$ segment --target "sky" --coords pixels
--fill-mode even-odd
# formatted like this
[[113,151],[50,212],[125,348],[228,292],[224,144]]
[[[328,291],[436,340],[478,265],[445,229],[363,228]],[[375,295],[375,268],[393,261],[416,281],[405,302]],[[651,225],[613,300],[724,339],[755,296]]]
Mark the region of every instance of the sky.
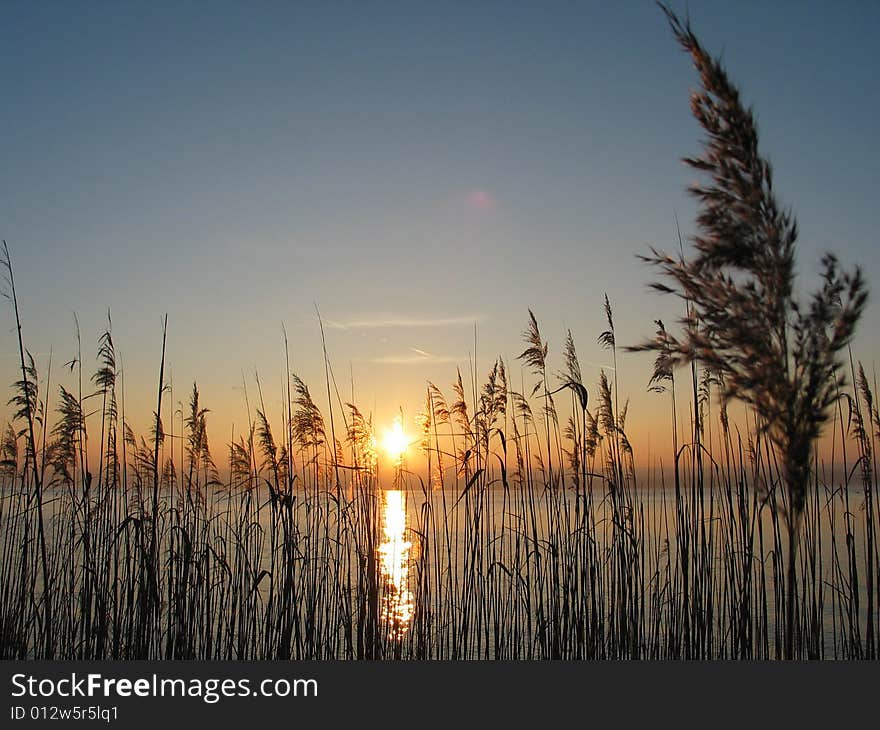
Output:
[[[636,258],[650,247],[677,248],[675,216],[685,237],[692,232],[695,206],[684,190],[694,176],[679,160],[699,152],[701,133],[687,106],[697,77],[653,2],[120,2],[3,2],[0,53],[0,234],[9,244],[26,342],[45,378],[52,352],[51,397],[72,379],[62,366],[77,355],[76,315],[87,375],[109,312],[124,373],[127,416],[137,431],[146,432],[155,401],[164,314],[168,314],[168,366],[176,405],[198,381],[215,449],[246,428],[245,389],[253,409],[258,373],[269,414],[279,418],[285,367],[283,329],[287,332],[291,370],[304,376],[319,403],[326,405],[319,310],[340,395],[386,424],[401,407],[409,420],[421,408],[428,379],[448,392],[458,366],[467,380],[473,358],[481,379],[497,355],[507,359],[515,385],[535,382],[517,360],[530,307],[550,348],[551,369],[559,368],[566,329],[571,329],[589,388],[612,359],[595,341],[604,328],[603,297],[611,298],[619,345],[634,344],[652,334],[657,316],[671,323],[680,313],[675,303],[647,291],[653,272]],[[880,33],[880,2],[720,2],[691,0],[671,7],[690,16],[700,40],[723,61],[757,116],[763,153],[774,163],[776,192],[798,218],[800,281],[809,288],[823,250],[835,250],[846,265],[860,264],[874,287],[880,267],[874,218],[880,168],[876,39]],[[646,392],[651,357],[622,355],[617,373],[621,394],[631,398],[629,433],[641,459],[666,448],[662,397]],[[870,372],[878,360],[878,300],[872,298],[854,350]],[[0,307],[1,377],[13,382],[17,355],[12,308]]]

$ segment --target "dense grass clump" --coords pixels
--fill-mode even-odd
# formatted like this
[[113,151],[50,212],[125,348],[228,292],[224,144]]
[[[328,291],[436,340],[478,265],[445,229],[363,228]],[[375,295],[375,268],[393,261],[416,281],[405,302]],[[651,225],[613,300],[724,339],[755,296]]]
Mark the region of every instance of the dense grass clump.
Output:
[[[786,476],[773,443],[755,421],[746,432],[731,426],[725,406],[710,408],[721,386],[709,370],[692,369],[693,415],[667,469],[648,477],[637,470],[626,433],[627,408],[618,406],[614,386],[602,372],[590,408],[571,335],[566,342],[563,373],[550,375],[548,349],[531,314],[524,357],[536,373],[532,395],[513,390],[500,359],[482,384],[457,377],[449,394],[431,384],[419,419],[421,464],[414,472],[402,462],[380,483],[372,424],[353,404],[336,411],[346,431],[334,442],[306,384],[291,374],[282,428],[273,429],[259,393],[251,427],[217,458],[208,443],[208,413],[195,386],[170,428],[157,416],[149,436],[136,436],[125,419],[110,330],[100,338],[99,368],[92,380],[102,407],[86,419],[80,397],[62,388],[53,417],[36,387],[37,373],[27,358],[23,380],[16,385],[17,427],[6,426],[2,442],[0,517],[0,650],[5,658],[661,658],[876,657],[878,579],[875,441],[880,425],[873,389],[860,368],[855,392],[840,393],[833,427],[835,472],[814,458],[803,509],[794,594],[787,590]],[[406,515],[406,524],[392,525],[391,501]],[[615,348],[611,306],[603,339]],[[87,440],[101,445],[96,457],[88,455]]]
[[[774,191],[771,164],[760,156],[755,118],[743,105],[720,62],[710,57],[690,28],[662,5],[679,44],[692,57],[703,87],[691,95],[691,109],[708,136],[702,156],[685,160],[690,167],[710,178],[707,184],[692,184],[690,191],[700,203],[694,256],[677,258],[657,252],[649,259],[673,285],[656,282],[655,287],[664,293],[676,293],[687,302],[687,313],[682,322],[684,332],[680,340],[661,327],[656,338],[643,347],[659,352],[667,367],[683,362],[701,362],[723,382],[723,397],[742,399],[754,409],[760,429],[771,441],[782,464],[786,494],[785,514],[788,538],[788,610],[794,606],[796,547],[810,482],[812,446],[816,443],[844,384],[842,353],[850,343],[868,296],[859,270],[841,274],[835,255],[827,254],[822,261],[822,285],[805,306],[795,294],[797,224],[791,214],[781,209]],[[787,656],[792,656],[793,634],[787,633]],[[795,621],[789,615],[785,625],[791,630]]]

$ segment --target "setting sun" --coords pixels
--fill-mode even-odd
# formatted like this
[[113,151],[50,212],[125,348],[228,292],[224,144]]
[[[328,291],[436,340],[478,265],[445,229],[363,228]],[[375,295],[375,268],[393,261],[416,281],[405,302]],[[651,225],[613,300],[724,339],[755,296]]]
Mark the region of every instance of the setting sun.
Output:
[[409,436],[404,432],[401,417],[397,415],[392,426],[384,431],[382,442],[382,447],[388,457],[392,459],[395,463],[401,461],[407,450],[410,440]]

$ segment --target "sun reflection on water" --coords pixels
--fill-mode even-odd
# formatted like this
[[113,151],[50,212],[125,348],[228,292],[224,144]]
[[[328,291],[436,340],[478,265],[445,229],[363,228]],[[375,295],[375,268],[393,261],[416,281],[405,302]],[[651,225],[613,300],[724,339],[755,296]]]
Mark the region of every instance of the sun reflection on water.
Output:
[[383,581],[382,620],[388,628],[388,636],[392,639],[401,639],[409,627],[413,611],[413,598],[409,586],[409,563],[412,544],[407,538],[406,494],[400,490],[385,490],[383,494],[382,512],[383,516],[382,531],[382,541],[378,549],[380,560],[381,576]]

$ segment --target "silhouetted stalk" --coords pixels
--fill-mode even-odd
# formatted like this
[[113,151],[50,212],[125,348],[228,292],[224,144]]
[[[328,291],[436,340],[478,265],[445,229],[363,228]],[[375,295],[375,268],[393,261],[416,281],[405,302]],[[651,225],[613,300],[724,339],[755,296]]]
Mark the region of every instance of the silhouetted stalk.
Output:
[[[167,329],[167,313],[163,322],[163,333],[157,399],[157,406],[154,425],[154,444],[152,464],[153,483],[151,526],[148,571],[148,577],[149,597],[144,608],[145,614],[143,618],[146,623],[152,621],[154,613],[158,616],[160,598],[159,553],[158,531],[159,527],[159,493],[160,479],[159,469],[160,455],[159,448],[162,435],[161,409],[165,386],[164,378]],[[146,635],[147,623],[143,629],[142,641],[150,641]]]
[[[758,154],[757,130],[752,113],[743,107],[737,90],[730,82],[720,62],[708,56],[689,26],[661,4],[675,37],[695,63],[703,88],[691,96],[692,112],[708,134],[703,155],[685,162],[711,179],[707,185],[694,184],[689,190],[700,202],[694,258],[679,260],[656,251],[645,260],[657,267],[673,286],[658,282],[653,285],[659,292],[676,294],[692,303],[683,323],[683,337],[651,341],[635,349],[671,349],[674,353],[673,364],[699,362],[724,377],[724,398],[740,398],[760,415],[760,428],[772,443],[782,484],[788,542],[784,640],[785,657],[795,657],[796,548],[810,481],[811,454],[843,378],[837,355],[848,345],[866,302],[865,286],[858,268],[850,275],[839,272],[836,258],[828,253],[823,259],[822,286],[803,307],[794,295],[796,224],[791,214],[780,209],[774,194],[770,164]],[[697,452],[697,474],[702,473]]]
[[27,459],[31,458],[34,478],[34,496],[37,504],[38,526],[38,536],[43,585],[43,603],[44,617],[43,621],[44,637],[43,656],[47,659],[52,659],[54,655],[53,637],[52,602],[53,593],[49,570],[44,525],[43,484],[37,461],[36,439],[34,428],[34,406],[29,388],[36,389],[36,383],[31,383],[28,376],[28,369],[25,364],[25,351],[23,343],[22,329],[14,278],[14,274],[7,244],[4,239],[3,244],[4,259],[2,263],[7,271],[15,318],[20,368],[22,376],[23,398],[23,406],[27,427],[28,445],[25,452],[25,472],[27,467]]

